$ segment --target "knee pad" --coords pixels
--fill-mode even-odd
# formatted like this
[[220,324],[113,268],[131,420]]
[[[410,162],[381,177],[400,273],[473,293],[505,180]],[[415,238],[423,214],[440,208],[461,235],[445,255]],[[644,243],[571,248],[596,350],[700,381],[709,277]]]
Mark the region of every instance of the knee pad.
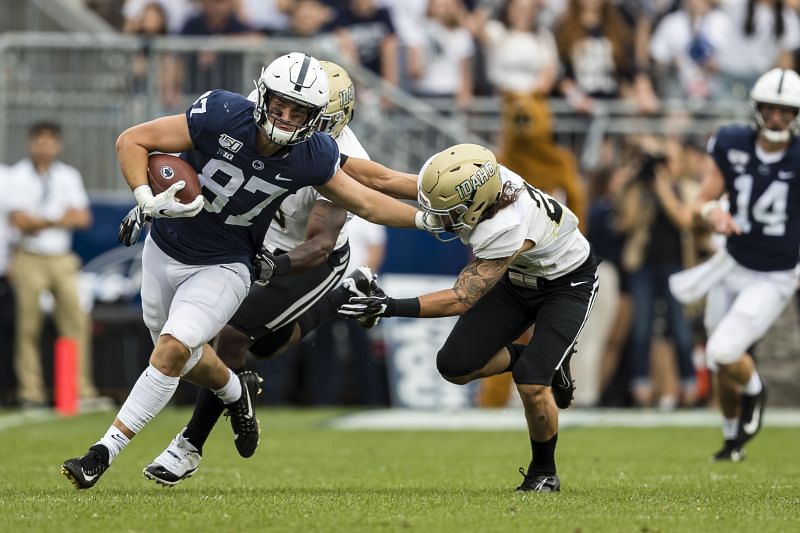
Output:
[[481,366],[473,368],[469,363],[468,358],[462,356],[464,354],[458,354],[447,351],[444,348],[438,352],[436,362],[438,371],[444,378],[455,378],[465,376],[479,369]]
[[716,370],[720,364],[732,364],[739,360],[743,353],[737,348],[732,343],[721,337],[712,335],[706,346],[706,359],[708,368],[712,370]]
[[203,346],[201,346],[190,350],[190,354],[189,358],[185,364],[182,368],[180,372],[181,378],[194,368],[200,360],[202,355],[203,350]]

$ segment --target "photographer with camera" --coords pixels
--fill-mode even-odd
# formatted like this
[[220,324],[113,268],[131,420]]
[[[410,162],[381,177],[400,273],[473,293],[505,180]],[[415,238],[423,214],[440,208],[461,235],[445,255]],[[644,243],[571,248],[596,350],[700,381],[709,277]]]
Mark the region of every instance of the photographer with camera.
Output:
[[668,277],[694,262],[695,251],[691,229],[693,221],[690,204],[697,191],[697,184],[686,177],[682,164],[682,148],[679,142],[670,140],[664,144],[665,152],[641,151],[639,167],[622,193],[618,213],[618,229],[626,235],[621,260],[623,269],[627,274],[630,293],[633,301],[633,320],[631,333],[630,372],[633,400],[638,406],[648,406],[653,402],[650,375],[650,355],[657,302],[663,302],[667,326],[665,337],[673,341],[681,380],[682,403],[691,405],[695,400],[695,372],[692,360],[692,339],[690,326],[684,315],[683,307],[669,292]]

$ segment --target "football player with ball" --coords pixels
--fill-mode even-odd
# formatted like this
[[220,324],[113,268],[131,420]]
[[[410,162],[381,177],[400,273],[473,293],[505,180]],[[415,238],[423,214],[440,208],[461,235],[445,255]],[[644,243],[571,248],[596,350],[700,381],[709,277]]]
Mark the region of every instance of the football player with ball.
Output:
[[[213,391],[227,408],[238,447],[255,448],[260,434],[253,407],[259,380],[254,373],[235,374],[224,365],[208,343],[231,318],[246,296],[252,280],[268,281],[275,263],[268,257],[253,267],[271,221],[284,197],[312,185],[327,198],[359,216],[382,225],[423,228],[421,211],[360,185],[339,168],[340,154],[334,139],[315,130],[329,99],[328,79],[319,61],[301,52],[283,55],[264,68],[257,83],[257,103],[221,89],[202,94],[184,114],[164,117],[127,129],[116,142],[122,173],[134,193],[138,206],[130,213],[131,228],[140,226],[145,217],[153,217],[153,227],[145,242],[143,254],[142,302],[144,321],[155,343],[148,367],[139,378],[110,428],[83,456],[66,460],[61,471],[79,489],[91,488],[130,441],[165,406],[174,393],[181,377]],[[151,152],[178,153],[197,172],[203,193],[186,204],[175,199],[188,182],[182,179],[156,195],[148,183],[148,160]],[[177,169],[174,178],[188,174]]]

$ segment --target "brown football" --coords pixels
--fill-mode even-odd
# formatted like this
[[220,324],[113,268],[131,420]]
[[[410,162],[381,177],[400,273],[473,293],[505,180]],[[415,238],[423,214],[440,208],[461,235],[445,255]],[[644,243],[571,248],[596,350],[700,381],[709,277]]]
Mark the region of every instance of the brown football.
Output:
[[148,181],[154,195],[161,193],[180,180],[185,182],[184,188],[177,193],[176,199],[184,204],[191,203],[201,192],[201,186],[197,174],[190,164],[176,156],[158,153],[150,155],[148,165]]

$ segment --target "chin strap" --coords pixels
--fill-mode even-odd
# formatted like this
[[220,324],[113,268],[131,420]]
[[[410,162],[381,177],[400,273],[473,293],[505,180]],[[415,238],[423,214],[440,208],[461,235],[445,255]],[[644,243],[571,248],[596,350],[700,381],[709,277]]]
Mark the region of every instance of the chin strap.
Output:
[[761,135],[768,141],[774,143],[778,143],[787,142],[790,138],[791,134],[789,130],[785,130],[779,131],[762,128],[761,131]]

